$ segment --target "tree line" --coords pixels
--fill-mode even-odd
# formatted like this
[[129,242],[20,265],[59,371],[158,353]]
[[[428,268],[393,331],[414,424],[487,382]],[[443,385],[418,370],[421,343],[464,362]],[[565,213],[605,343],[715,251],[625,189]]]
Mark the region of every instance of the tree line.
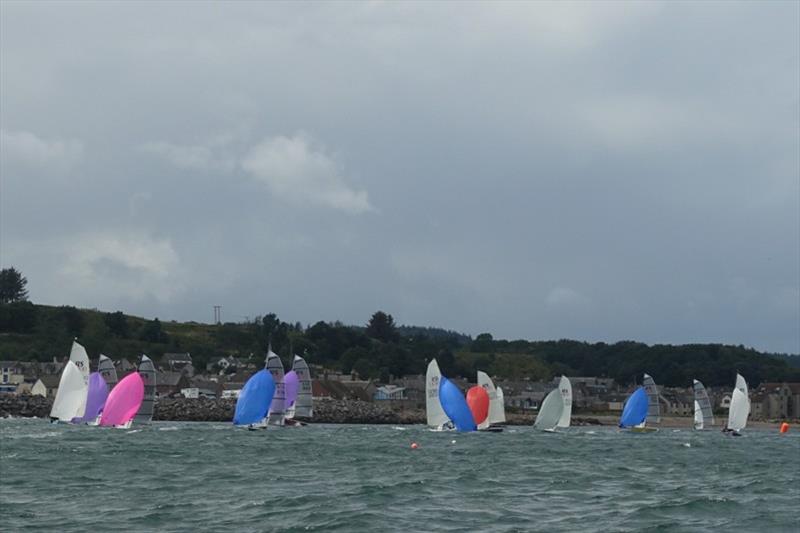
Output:
[[11,275],[18,290],[6,290],[0,285],[0,359],[46,361],[67,356],[72,339],[77,337],[93,356],[103,353],[113,359],[124,358],[135,361],[142,352],[157,358],[168,352],[190,352],[196,367],[202,369],[215,357],[232,356],[260,366],[268,345],[290,366],[293,353],[303,355],[308,362],[346,373],[355,372],[362,378],[386,381],[393,377],[424,373],[428,362],[435,356],[444,375],[463,377],[474,381],[477,369],[505,379],[549,380],[558,375],[610,377],[622,384],[640,381],[643,372],[651,373],[660,385],[687,387],[697,378],[709,386],[730,386],[736,372],[742,373],[751,384],[767,381],[800,381],[799,356],[762,353],[747,347],[717,344],[651,345],[632,341],[588,343],[571,340],[544,341],[498,340],[487,332],[474,337],[438,328],[396,325],[393,316],[383,311],[376,311],[362,327],[322,321],[306,326],[281,320],[275,313],[267,313],[251,320],[214,325],[194,323],[162,322],[157,318],[150,320],[115,312],[37,305],[28,301],[23,277]]

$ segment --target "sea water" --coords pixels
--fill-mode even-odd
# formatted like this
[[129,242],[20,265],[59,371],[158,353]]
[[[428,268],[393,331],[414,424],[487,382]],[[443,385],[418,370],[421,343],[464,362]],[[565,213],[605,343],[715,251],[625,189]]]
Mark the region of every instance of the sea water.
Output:
[[234,429],[230,424],[158,422],[128,430],[50,424],[44,420],[0,420],[0,529],[4,531],[267,531],[716,531],[733,528],[737,531],[798,531],[800,502],[800,432],[746,430],[742,438],[725,437],[718,431],[664,430],[649,434],[633,434],[606,427],[572,428],[552,435],[524,427],[509,427],[502,433],[433,432],[421,426],[316,425],[261,431]]

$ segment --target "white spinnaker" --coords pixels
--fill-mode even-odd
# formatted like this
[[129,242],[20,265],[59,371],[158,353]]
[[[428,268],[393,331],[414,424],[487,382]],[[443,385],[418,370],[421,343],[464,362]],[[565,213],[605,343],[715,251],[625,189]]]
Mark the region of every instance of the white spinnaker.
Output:
[[697,409],[699,408],[702,421],[699,428],[695,422],[696,429],[701,429],[713,426],[714,422],[713,411],[710,400],[703,384],[698,380],[693,380],[693,385],[695,405],[695,420],[697,416]]
[[572,400],[572,389],[570,380],[566,377],[562,376],[559,384],[559,388],[564,404],[564,408],[558,423],[558,427],[566,428],[570,426],[571,422]]
[[547,431],[553,431],[557,426],[562,414],[564,407],[563,399],[559,389],[553,389],[545,398],[540,407],[539,412],[534,423],[535,428]]
[[84,379],[85,384],[88,386],[90,371],[89,357],[84,347],[76,341],[73,341],[69,360],[73,362],[80,371]]
[[295,355],[293,362],[293,369],[298,377],[298,391],[294,406],[295,412],[295,416],[310,418],[313,416],[312,381],[310,375],[310,371],[306,362],[302,357]]
[[266,361],[266,368],[272,375],[275,385],[275,389],[272,401],[269,410],[267,418],[267,424],[275,426],[283,426],[285,421],[285,394],[284,369],[281,361],[278,355],[269,349]]
[[745,428],[750,411],[750,400],[749,400],[747,383],[741,375],[737,374],[735,388],[732,395],[729,410],[728,423],[727,427],[736,431],[739,431]]
[[648,412],[646,422],[658,424],[660,421],[660,406],[658,398],[658,389],[652,377],[647,374],[644,374],[643,385],[648,397]]
[[704,427],[704,423],[702,410],[698,401],[696,399],[694,402],[694,428],[701,431]]
[[498,393],[490,377],[482,371],[477,371],[477,384],[486,390],[489,397],[489,410],[487,418],[483,423],[478,426],[478,429],[484,429],[490,425],[505,422],[505,412],[503,403],[501,398],[499,398]]
[[67,363],[62,374],[50,414],[51,418],[69,422],[76,417],[82,417],[85,412],[88,390],[88,386],[84,381],[83,376],[81,371],[74,362],[70,360]]
[[439,398],[439,386],[441,379],[441,373],[436,360],[432,359],[427,368],[426,375],[426,413],[428,426],[435,428],[439,428],[449,422],[449,418],[445,413],[441,405]]

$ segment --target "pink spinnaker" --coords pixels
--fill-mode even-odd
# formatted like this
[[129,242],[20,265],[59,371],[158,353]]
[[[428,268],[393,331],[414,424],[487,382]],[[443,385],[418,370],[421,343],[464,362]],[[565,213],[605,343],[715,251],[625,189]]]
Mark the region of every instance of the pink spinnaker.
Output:
[[285,374],[284,378],[285,394],[285,404],[287,408],[294,404],[297,398],[299,386],[299,380],[297,374],[293,370]]
[[109,394],[102,413],[100,421],[100,426],[116,426],[123,425],[132,420],[138,411],[142,403],[144,396],[144,384],[141,377],[138,372],[133,372],[119,381]]

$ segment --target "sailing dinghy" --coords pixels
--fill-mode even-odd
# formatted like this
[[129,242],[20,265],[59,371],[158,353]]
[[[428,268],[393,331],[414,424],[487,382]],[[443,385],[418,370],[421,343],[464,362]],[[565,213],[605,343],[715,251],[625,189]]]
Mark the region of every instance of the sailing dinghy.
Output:
[[436,359],[432,359],[428,365],[426,373],[426,412],[427,424],[432,430],[440,431],[453,428],[449,418],[445,412],[440,401],[440,397],[439,390],[442,377]]
[[561,394],[563,402],[563,410],[560,418],[557,427],[562,428],[568,428],[571,423],[572,401],[572,389],[570,380],[566,377],[562,375],[559,385],[559,390]]
[[711,403],[704,385],[698,380],[693,380],[694,400],[694,429],[699,430],[707,429],[714,425],[714,418]]
[[747,384],[744,378],[737,373],[735,387],[733,391],[730,403],[727,426],[722,431],[726,434],[732,436],[741,436],[741,432],[746,426],[751,407],[749,397]]
[[134,420],[137,423],[148,423],[153,419],[156,388],[156,372],[155,367],[151,359],[147,355],[143,355],[138,368],[138,374],[140,375],[144,389],[144,395],[143,400]]
[[312,382],[309,368],[306,362],[302,357],[295,355],[293,362],[293,372],[297,375],[298,383],[297,397],[294,404],[294,416],[311,419],[313,414]]
[[553,389],[545,398],[541,405],[534,424],[534,428],[544,431],[550,432],[554,432],[559,423],[564,409],[564,401],[560,389]]
[[442,376],[439,382],[439,400],[444,411],[447,417],[453,424],[456,430],[460,432],[469,432],[477,430],[477,426],[470,408],[461,391],[457,386],[445,377]]
[[83,416],[74,418],[70,422],[77,424],[98,425],[99,417],[104,408],[109,392],[105,381],[99,372],[90,373],[85,411]]
[[272,351],[270,345],[266,360],[266,370],[271,373],[275,386],[273,397],[271,402],[266,420],[266,425],[271,426],[283,426],[285,422],[285,397],[284,368],[279,356]]
[[487,419],[478,424],[478,431],[502,431],[502,427],[498,424],[503,424],[506,420],[503,399],[501,396],[502,392],[499,388],[496,388],[488,374],[478,370],[477,375],[477,384],[486,390],[489,398],[489,409]]
[[109,394],[100,417],[99,425],[108,427],[129,428],[140,409],[145,395],[145,387],[140,372],[132,372],[119,381]]
[[51,421],[55,422],[60,421],[64,421],[68,422],[77,417],[82,417],[85,411],[86,405],[88,387],[81,371],[73,361],[69,360],[65,366],[59,382],[59,384],[50,414]]
[[255,424],[262,424],[267,414],[274,395],[275,387],[275,383],[271,374],[266,368],[259,371],[249,378],[242,389],[237,400],[233,422],[237,426],[246,426],[251,427]]
[[628,398],[625,402],[619,424],[619,428],[631,428],[644,427],[648,412],[648,398],[647,393],[644,387],[638,387]]
[[107,385],[108,393],[112,390],[117,383],[118,379],[114,365],[112,360],[103,354],[100,354],[98,366],[98,370]]

